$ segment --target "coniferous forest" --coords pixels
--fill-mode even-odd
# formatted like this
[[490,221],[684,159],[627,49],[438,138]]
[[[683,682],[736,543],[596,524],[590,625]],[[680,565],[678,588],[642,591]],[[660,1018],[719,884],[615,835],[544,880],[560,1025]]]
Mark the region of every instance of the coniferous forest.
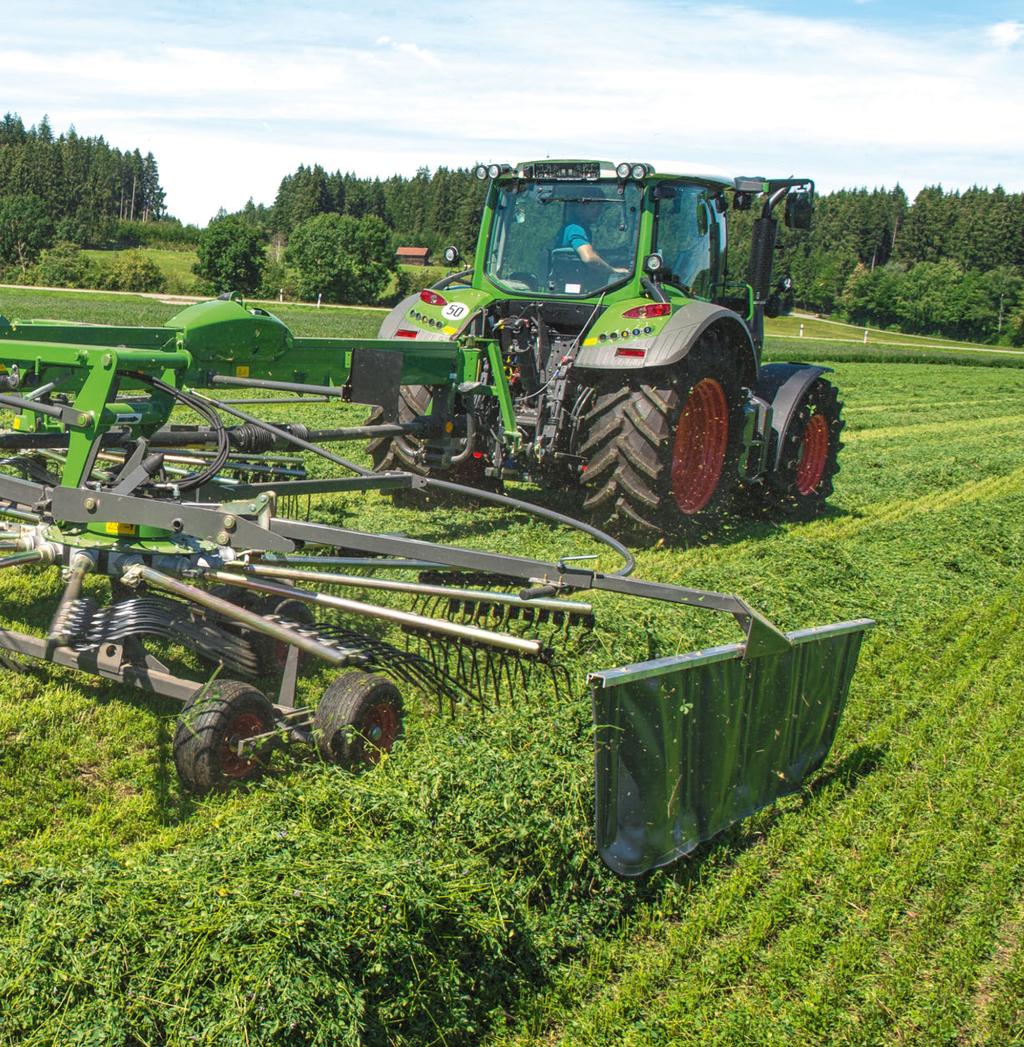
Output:
[[[922,189],[911,201],[902,188],[844,189],[818,196],[812,230],[781,232],[777,272],[793,276],[798,307],[864,324],[979,341],[1024,344],[1024,194],[977,186],[960,192],[935,185]],[[30,128],[16,115],[7,114],[0,123],[0,270],[8,280],[30,281],[41,258],[66,262],[75,248],[151,245],[200,248],[204,233],[167,215],[156,158],[67,131],[56,136],[45,118]],[[245,291],[275,293],[282,287],[298,293],[313,284],[294,275],[296,251],[289,257],[288,244],[348,236],[381,257],[361,260],[365,279],[349,279],[335,299],[381,295],[383,269],[394,268],[393,250],[396,245],[425,246],[437,257],[444,246],[455,243],[467,258],[473,251],[485,186],[469,169],[421,169],[411,177],[367,178],[314,165],[284,176],[272,205],[249,203],[236,214],[217,213],[210,226],[227,222],[238,234],[221,229],[220,241],[248,237]],[[745,243],[755,211],[731,215],[730,250],[734,279],[744,279]],[[196,269],[212,289],[215,272]]]

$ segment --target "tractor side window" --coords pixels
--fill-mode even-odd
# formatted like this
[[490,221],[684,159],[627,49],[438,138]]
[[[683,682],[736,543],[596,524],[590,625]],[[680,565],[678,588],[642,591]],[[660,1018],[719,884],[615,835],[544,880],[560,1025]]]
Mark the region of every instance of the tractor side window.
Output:
[[707,189],[702,186],[680,183],[659,186],[657,218],[654,249],[661,255],[664,262],[664,280],[698,298],[711,299],[714,274],[714,261],[718,246],[718,223]]

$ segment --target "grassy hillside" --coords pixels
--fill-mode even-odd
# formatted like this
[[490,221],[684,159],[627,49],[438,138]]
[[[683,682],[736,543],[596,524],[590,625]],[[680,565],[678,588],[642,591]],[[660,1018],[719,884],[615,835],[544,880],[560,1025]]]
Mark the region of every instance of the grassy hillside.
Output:
[[[1024,447],[1010,435],[1024,419],[1024,373],[1020,369],[835,360],[827,343],[846,405],[847,431],[832,512],[811,524],[736,523],[711,545],[650,548],[639,555],[638,575],[740,593],[787,629],[862,615],[876,617],[835,748],[807,789],[734,828],[684,864],[634,883],[615,879],[591,852],[589,704],[583,696],[584,671],[646,656],[652,641],[663,651],[688,650],[737,636],[718,616],[599,597],[595,638],[564,642],[558,653],[576,688],[557,697],[541,676],[496,710],[438,716],[430,697],[409,695],[408,735],[379,769],[354,777],[296,751],[259,787],[197,801],[180,791],[171,760],[173,704],[54,668],[0,677],[0,1042],[19,1043],[657,1043],[1005,1043],[1024,1037],[1024,845],[1022,656],[1024,652]],[[543,557],[591,552],[588,541],[489,509],[401,510],[373,494],[321,499],[315,518]],[[0,615],[43,631],[58,591],[52,571],[0,572]],[[126,297],[21,298],[0,289],[0,312],[113,318],[130,323]],[[354,311],[280,310],[300,333],[373,333],[378,314]],[[360,418],[363,409],[310,405],[302,422]],[[159,322],[175,309],[146,300],[134,322]],[[322,672],[305,683],[311,698],[327,680]],[[296,410],[279,406],[267,414],[298,421]]]

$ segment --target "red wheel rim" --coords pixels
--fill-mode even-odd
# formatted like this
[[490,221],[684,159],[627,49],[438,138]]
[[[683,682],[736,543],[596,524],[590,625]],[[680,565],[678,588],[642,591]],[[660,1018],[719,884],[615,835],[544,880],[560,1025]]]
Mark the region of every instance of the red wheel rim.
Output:
[[221,747],[221,773],[226,778],[236,779],[245,777],[252,771],[255,765],[254,761],[238,754],[234,746],[239,740],[263,733],[267,729],[263,719],[256,713],[246,712],[235,715],[227,725]]
[[693,387],[680,415],[673,448],[671,475],[672,494],[681,513],[692,515],[704,508],[710,500],[719,482],[727,446],[729,431],[728,406],[724,389],[718,381],[712,378],[704,378]]
[[398,735],[400,720],[398,712],[390,703],[382,702],[368,710],[362,721],[360,732],[366,740],[363,749],[363,757],[366,762],[373,763],[378,761],[381,753],[390,751]]
[[798,466],[796,484],[799,495],[809,495],[815,491],[823,476],[829,449],[829,430],[827,420],[820,414],[813,414],[804,431],[801,447],[801,455]]

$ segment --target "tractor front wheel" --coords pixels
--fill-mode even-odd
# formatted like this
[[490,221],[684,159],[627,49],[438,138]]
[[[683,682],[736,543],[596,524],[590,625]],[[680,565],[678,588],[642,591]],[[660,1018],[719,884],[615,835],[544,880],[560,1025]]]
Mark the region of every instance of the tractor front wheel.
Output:
[[819,378],[810,385],[791,417],[783,435],[778,467],[767,478],[763,496],[769,511],[794,519],[810,519],[822,513],[833,490],[833,478],[839,470],[838,455],[841,445],[840,437],[844,424],[836,389],[826,380]]
[[596,390],[584,420],[579,452],[587,463],[581,479],[588,491],[583,507],[604,527],[635,531],[638,536],[691,535],[708,531],[731,506],[739,481],[739,462],[742,448],[743,398],[738,369],[727,344],[708,333],[676,367],[632,374],[612,384],[607,378]]

